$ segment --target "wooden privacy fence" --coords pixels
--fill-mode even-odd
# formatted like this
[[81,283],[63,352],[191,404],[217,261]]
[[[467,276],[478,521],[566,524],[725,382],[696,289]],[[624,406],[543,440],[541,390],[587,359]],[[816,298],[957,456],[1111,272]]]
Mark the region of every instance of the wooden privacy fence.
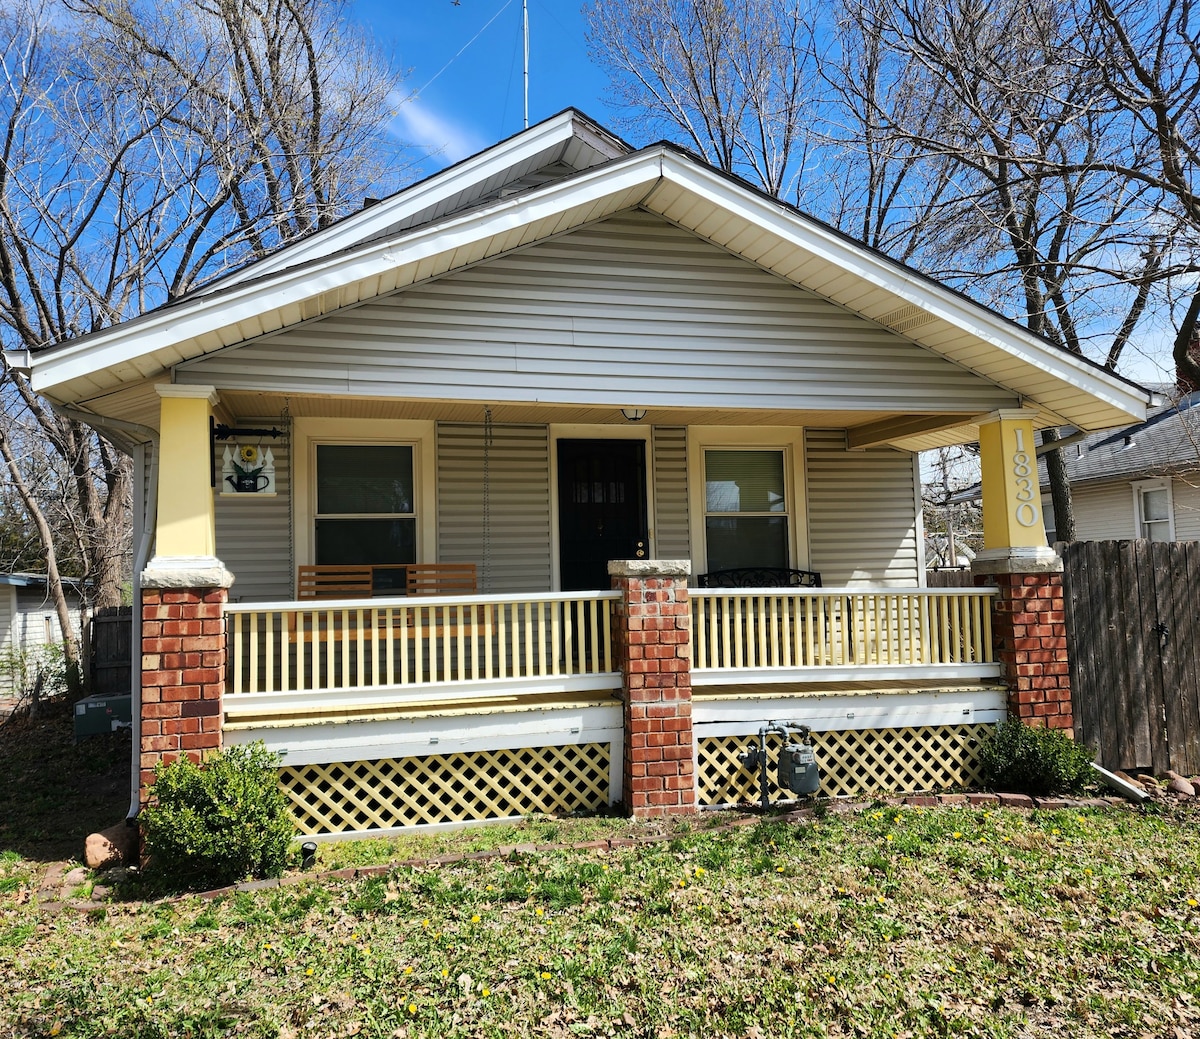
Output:
[[1187,776],[1200,773],[1200,555],[1200,542],[1163,543],[1142,541],[1059,543],[1056,548],[1064,560],[1064,596],[1076,737],[1096,751],[1098,763],[1114,769],[1153,768],[1157,773],[1170,768]]
[[91,692],[108,695],[127,695],[131,689],[131,632],[132,606],[99,608],[92,614],[90,639],[92,659]]

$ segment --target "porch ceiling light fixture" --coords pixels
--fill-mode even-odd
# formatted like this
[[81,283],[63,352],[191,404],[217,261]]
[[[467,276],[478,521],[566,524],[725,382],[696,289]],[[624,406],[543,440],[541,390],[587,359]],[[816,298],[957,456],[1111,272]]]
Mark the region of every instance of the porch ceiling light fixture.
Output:
[[635,407],[621,407],[621,413],[626,420],[632,422],[638,422],[645,418],[648,409]]

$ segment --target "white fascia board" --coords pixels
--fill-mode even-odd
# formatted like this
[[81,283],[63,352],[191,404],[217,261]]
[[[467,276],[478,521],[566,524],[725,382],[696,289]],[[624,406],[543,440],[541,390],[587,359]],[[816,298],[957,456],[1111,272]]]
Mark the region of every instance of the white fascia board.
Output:
[[596,133],[574,112],[566,111],[420,182],[390,198],[341,219],[332,226],[199,290],[200,295],[264,276],[298,264],[353,247],[357,243],[385,233],[387,228],[417,212],[430,208],[510,168],[577,138],[612,159],[628,152],[618,148],[614,140]]
[[[916,274],[879,253],[862,248],[823,225],[805,219],[803,215],[783,208],[783,204],[742,188],[719,173],[668,150],[663,156],[663,180],[769,231],[794,246],[893,294],[900,303],[909,303],[966,332],[1136,418],[1145,418],[1148,394],[1025,331],[985,307]],[[652,194],[643,207],[654,210],[656,205]]]
[[586,206],[636,190],[650,191],[660,176],[661,154],[657,151],[640,153],[521,196],[501,200],[430,226],[407,231],[393,239],[371,243],[355,250],[288,270],[156,311],[33,358],[33,387],[40,392],[109,367],[193,340],[221,329],[385,273],[533,223],[573,207]]

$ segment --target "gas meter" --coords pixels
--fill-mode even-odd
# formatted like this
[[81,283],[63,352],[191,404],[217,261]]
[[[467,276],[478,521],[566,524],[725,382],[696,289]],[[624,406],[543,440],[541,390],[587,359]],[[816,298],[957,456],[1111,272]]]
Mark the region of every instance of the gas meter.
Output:
[[766,738],[770,732],[783,736],[785,742],[780,752],[777,767],[777,785],[780,791],[787,790],[801,796],[810,796],[818,792],[820,781],[819,770],[811,740],[811,730],[806,726],[790,726],[769,722],[758,731],[759,746],[739,755],[739,759],[745,766],[759,771],[762,806],[764,810],[770,808]]

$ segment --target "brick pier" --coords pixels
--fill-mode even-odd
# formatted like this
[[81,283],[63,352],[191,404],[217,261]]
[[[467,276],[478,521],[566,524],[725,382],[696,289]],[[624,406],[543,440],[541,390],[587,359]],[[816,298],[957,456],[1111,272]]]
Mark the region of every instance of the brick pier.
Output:
[[687,587],[690,564],[686,561],[611,561],[608,566],[614,588],[623,594],[616,606],[614,640],[623,677],[624,727],[624,800],[630,815],[641,818],[696,811],[695,775],[690,666],[690,606]]

